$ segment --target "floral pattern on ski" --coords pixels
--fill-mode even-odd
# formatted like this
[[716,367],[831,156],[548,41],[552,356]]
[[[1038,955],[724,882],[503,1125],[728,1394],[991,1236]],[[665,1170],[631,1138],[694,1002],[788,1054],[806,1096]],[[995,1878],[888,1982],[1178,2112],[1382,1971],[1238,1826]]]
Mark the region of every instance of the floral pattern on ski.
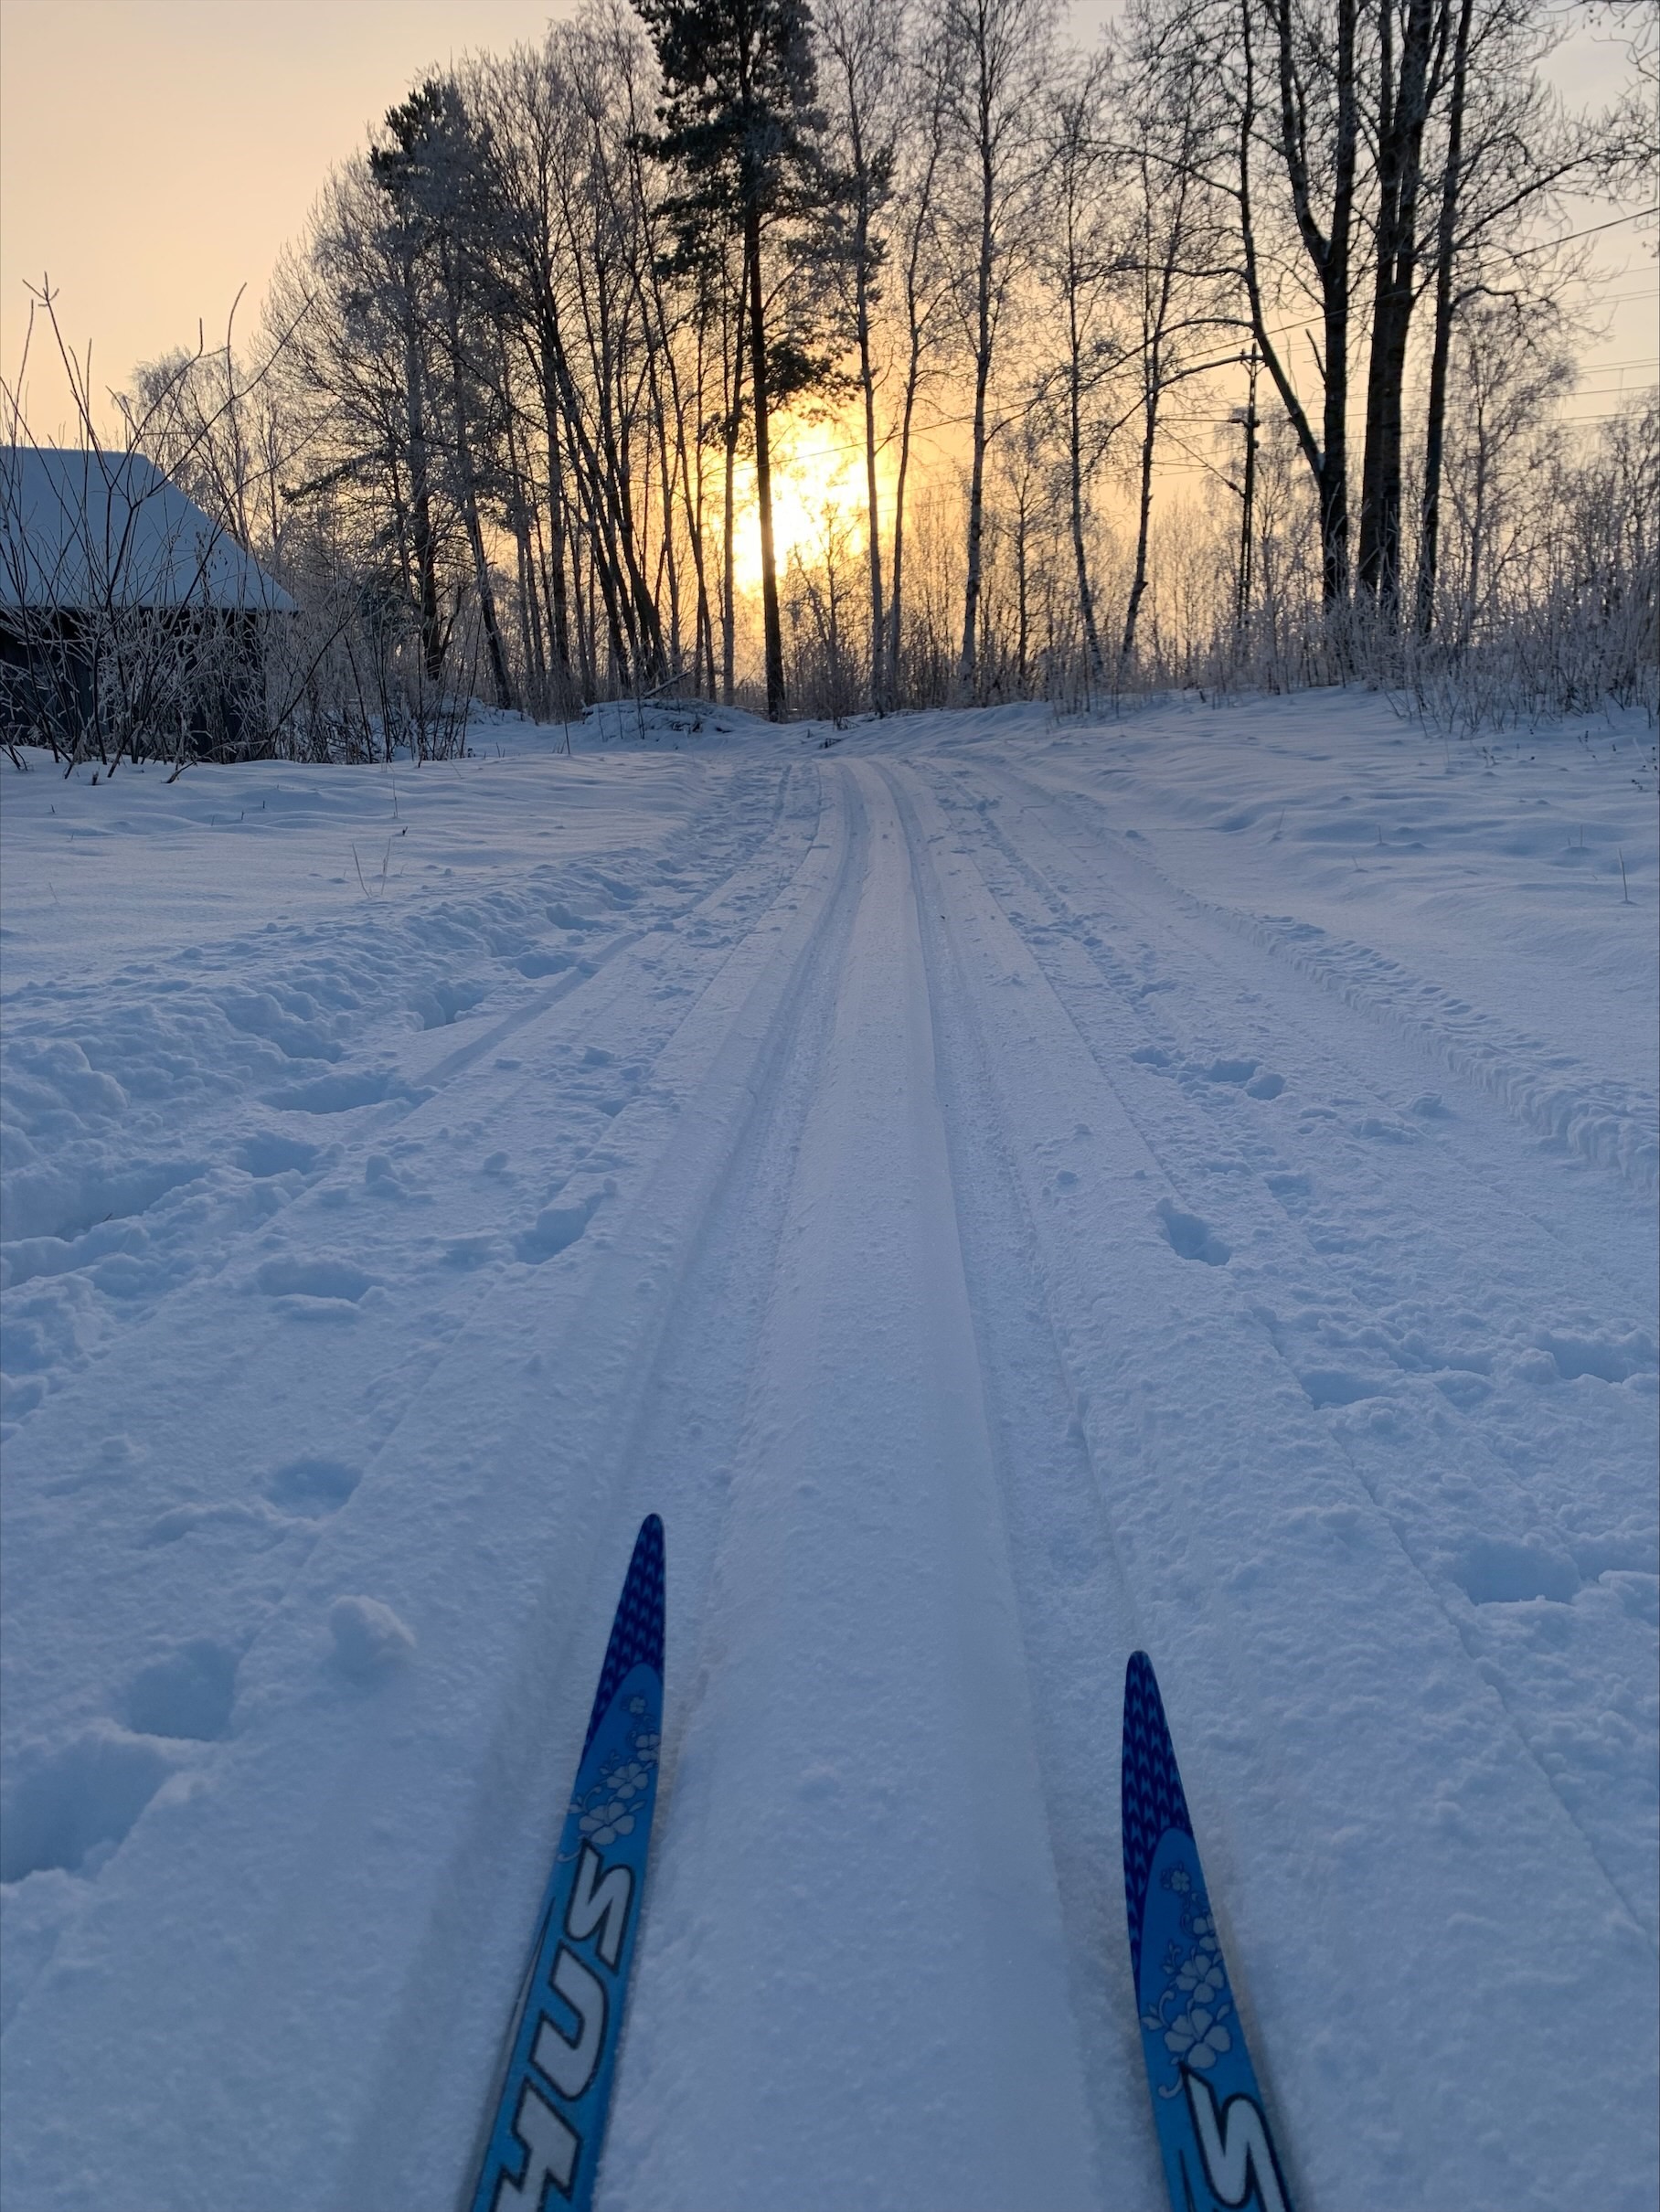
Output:
[[1144,1653],[1132,1655],[1126,1678],[1123,1764],[1123,1834],[1129,1935],[1144,2058],[1166,2184],[1175,2212],[1291,2212],[1290,2194],[1240,2022],[1153,1668]]

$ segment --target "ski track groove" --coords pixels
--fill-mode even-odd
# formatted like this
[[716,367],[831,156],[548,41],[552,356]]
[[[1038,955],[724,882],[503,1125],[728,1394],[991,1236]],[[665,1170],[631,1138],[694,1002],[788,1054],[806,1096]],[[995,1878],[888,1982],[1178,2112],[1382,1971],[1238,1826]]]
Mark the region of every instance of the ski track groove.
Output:
[[[952,1220],[944,1128],[926,1076],[926,992],[916,938],[914,874],[889,792],[869,768],[835,766],[871,823],[851,941],[830,978],[826,1076],[812,1086],[762,1330],[771,1354],[754,1370],[722,1523],[644,1952],[629,2057],[648,2127],[622,2109],[603,2185],[619,2201],[701,2209],[686,2181],[719,2157],[728,2207],[771,2207],[783,2170],[803,2208],[883,2200],[993,2211],[1027,2186],[1055,2207],[1094,2201],[1080,2111],[1082,2068],[1071,2036],[1053,1862],[1033,1793],[1018,1789],[1002,1816],[939,1824],[938,1803],[984,1802],[988,1765],[1014,1783],[1032,1756],[1029,1687],[978,1407],[984,1395]],[[933,1900],[833,1902],[845,1854],[797,1836],[789,1865],[710,1819],[711,1803],[760,1802],[740,1778],[754,1761],[797,1773],[830,1837],[850,1819],[890,1826],[897,1787],[926,1826]],[[1008,2078],[966,2048],[948,2105],[935,2092],[929,2118],[898,2090],[951,2020],[975,2010],[984,1938],[974,1925],[993,1897],[1011,1921],[995,1972],[1009,2031],[1030,2053],[1049,2046],[1040,2092],[1011,2101]],[[886,1343],[917,1343],[882,1379],[882,1424],[850,1428],[839,1395],[822,1396],[825,1358],[837,1375],[879,1309]],[[712,1916],[727,1973],[755,1994],[729,2019],[708,1983],[708,1940],[683,1959],[686,1916]],[[844,1700],[866,1716],[857,1785],[847,1769]],[[979,1625],[975,1648],[939,1675],[965,1608]],[[782,1643],[757,1625],[780,1605],[779,1579],[791,1591]],[[955,1443],[942,1457],[929,1427],[945,1409]],[[954,1505],[923,1507],[948,1466]]]
[[887,774],[906,827],[916,883],[959,1226],[966,1262],[985,1289],[974,1303],[982,1363],[996,1432],[999,1505],[1010,1552],[1038,1735],[1038,1755],[1068,1941],[1071,2002],[1091,2107],[1101,2203],[1123,2206],[1162,2203],[1164,2176],[1142,2119],[1142,2060],[1119,1884],[1112,1880],[1120,1820],[1118,1745],[1084,1686],[1098,1671],[1113,1680],[1144,1636],[1066,1355],[1039,1263],[1038,1228],[1015,1162],[965,977],[947,939],[937,878],[899,779]]
[[[695,1229],[678,1242],[683,1271],[672,1296],[657,1296],[663,1335],[634,1383],[615,1457],[608,1548],[615,1549],[646,1510],[663,1513],[675,1532],[669,1567],[669,1662],[685,1686],[665,1713],[654,1848],[666,1850],[679,1751],[697,1712],[697,1660],[712,1561],[726,1513],[737,1425],[763,1313],[751,1295],[733,1327],[730,1302],[740,1286],[769,1272],[780,1231],[783,1192],[771,1193],[760,1159],[789,1155],[823,1055],[823,977],[845,952],[859,836],[844,834],[834,888],[766,1036],[726,1160]],[[505,1830],[483,1794],[475,1831],[455,1852],[457,1873],[474,1857],[489,1863],[494,1879],[478,1887],[479,1910],[469,1924],[445,1932],[442,1954],[423,1975],[434,1996],[407,2004],[385,2066],[386,2090],[378,2108],[394,2116],[358,2144],[341,2207],[354,2207],[371,2180],[389,2176],[405,2197],[447,2161],[474,2119],[483,2094],[476,2054],[491,2050],[522,1964],[527,1920],[546,1878],[547,1854],[562,1815],[567,1776],[559,1755],[538,1760],[534,1803],[522,1805],[524,1776],[511,1768],[511,1746],[501,1760],[500,1796],[513,1811]],[[609,2186],[640,2098],[624,2034],[602,2186]],[[649,1989],[652,1955],[649,1893],[633,1976]],[[451,2033],[433,2038],[431,2005],[442,2009]],[[570,1696],[580,1703],[581,1666],[569,1669]]]

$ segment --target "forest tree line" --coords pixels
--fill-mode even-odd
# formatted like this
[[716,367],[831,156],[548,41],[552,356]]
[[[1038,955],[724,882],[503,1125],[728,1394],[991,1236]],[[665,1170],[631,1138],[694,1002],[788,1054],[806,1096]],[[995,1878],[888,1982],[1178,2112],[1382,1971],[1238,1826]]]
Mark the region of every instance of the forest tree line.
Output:
[[327,184],[272,285],[258,342],[183,352],[139,369],[123,399],[132,437],[288,589],[304,614],[295,720],[325,750],[422,732],[461,694],[555,718],[603,697],[740,699],[778,716],[1044,696],[1071,701],[1180,683],[1477,682],[1497,697],[1564,707],[1653,696],[1660,427],[1652,400],[1578,434],[1558,420],[1580,336],[1570,304],[1596,237],[1542,242],[1653,192],[1652,37],[1634,16],[1637,96],[1598,116],[1569,112],[1542,74],[1562,17],[1541,0],[1134,0],[1095,51],[1078,51],[1046,0],[586,0],[540,41],[425,76]]

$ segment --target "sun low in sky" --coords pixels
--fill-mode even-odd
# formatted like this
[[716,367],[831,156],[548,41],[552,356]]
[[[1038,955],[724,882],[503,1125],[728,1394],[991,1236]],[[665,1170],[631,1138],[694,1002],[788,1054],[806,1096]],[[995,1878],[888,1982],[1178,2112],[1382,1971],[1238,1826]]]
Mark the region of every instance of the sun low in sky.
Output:
[[[797,420],[786,412],[773,421],[772,500],[775,556],[781,577],[787,574],[793,558],[814,569],[823,568],[826,555],[862,564],[867,539],[867,499],[861,440],[853,411],[815,420]],[[741,461],[735,471],[734,580],[740,590],[753,594],[761,590],[761,566],[758,498],[752,463]],[[883,452],[878,465],[878,499],[885,516],[890,516],[894,473],[890,454]]]

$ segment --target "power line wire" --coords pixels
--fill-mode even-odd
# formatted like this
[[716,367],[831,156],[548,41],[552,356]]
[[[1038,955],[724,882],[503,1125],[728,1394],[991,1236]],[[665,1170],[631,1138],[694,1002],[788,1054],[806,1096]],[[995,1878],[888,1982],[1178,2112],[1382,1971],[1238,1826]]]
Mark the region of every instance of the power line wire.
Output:
[[1532,246],[1516,250],[1510,258],[1517,259],[1549,250],[1566,244],[1635,221],[1652,221],[1660,216],[1660,207],[1640,209],[1565,234],[1561,237],[1541,241]]

